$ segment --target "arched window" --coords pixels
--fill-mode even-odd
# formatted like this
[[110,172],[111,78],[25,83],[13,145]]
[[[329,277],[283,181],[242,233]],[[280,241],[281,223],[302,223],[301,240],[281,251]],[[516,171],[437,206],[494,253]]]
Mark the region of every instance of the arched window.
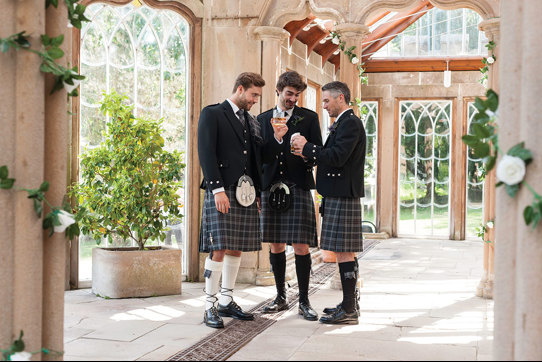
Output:
[[[187,166],[183,181],[184,189],[179,191],[183,204],[187,206],[188,188],[189,152],[186,152],[189,144],[190,126],[190,68],[191,30],[190,23],[178,11],[151,7],[135,1],[121,6],[100,2],[91,2],[87,7],[86,16],[92,21],[84,24],[80,34],[79,54],[80,72],[87,77],[81,84],[79,102],[79,153],[99,145],[108,120],[100,112],[100,104],[103,92],[115,91],[128,97],[129,103],[135,107],[135,116],[146,116],[156,119],[163,118],[165,131],[166,147],[185,152],[184,160]],[[90,264],[91,249],[96,246],[95,241],[81,235],[79,247],[79,281],[90,280],[91,275]],[[188,237],[187,218],[181,224],[171,225],[165,243],[186,250]],[[188,253],[184,252],[183,269],[186,274],[187,258]],[[125,246],[121,240],[115,240],[110,246]],[[183,213],[186,217],[189,208],[184,206]]]

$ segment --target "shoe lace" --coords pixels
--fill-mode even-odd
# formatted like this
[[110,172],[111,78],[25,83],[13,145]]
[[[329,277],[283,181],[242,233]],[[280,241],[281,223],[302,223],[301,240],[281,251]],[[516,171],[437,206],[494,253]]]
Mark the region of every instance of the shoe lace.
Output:
[[215,308],[217,303],[219,299],[217,298],[215,294],[211,294],[207,293],[206,289],[204,287],[203,291],[206,295],[206,301],[212,303],[213,305],[213,307],[211,308],[215,309],[215,313],[216,312],[216,308]]
[[[234,289],[227,288],[221,287],[221,295],[224,296],[229,297],[231,301],[229,302],[235,303],[233,299],[233,291]],[[227,293],[229,294],[226,294]]]

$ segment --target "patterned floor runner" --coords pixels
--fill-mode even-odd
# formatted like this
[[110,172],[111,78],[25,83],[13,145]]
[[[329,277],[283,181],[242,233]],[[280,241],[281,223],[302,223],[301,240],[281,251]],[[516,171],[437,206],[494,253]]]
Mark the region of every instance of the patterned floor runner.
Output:
[[[167,361],[199,361],[203,360],[224,361],[226,360],[254,338],[273,324],[287,311],[283,311],[275,314],[262,314],[263,307],[271,302],[274,297],[262,302],[249,311],[254,314],[255,318],[253,321],[241,321],[233,319],[225,325],[225,328],[217,330],[191,346],[170,357]],[[322,263],[315,269],[311,279],[309,291],[309,295],[316,293],[334,274],[336,270],[336,263]],[[298,301],[298,291],[297,282],[290,282],[290,287],[287,292],[287,300],[289,300],[289,310],[297,307]],[[379,243],[377,240],[364,240],[364,251],[358,255],[358,259],[362,257]]]

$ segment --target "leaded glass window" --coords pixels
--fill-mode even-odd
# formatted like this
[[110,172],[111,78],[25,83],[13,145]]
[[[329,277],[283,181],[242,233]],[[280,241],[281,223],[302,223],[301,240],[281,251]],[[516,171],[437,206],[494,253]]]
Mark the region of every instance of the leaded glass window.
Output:
[[449,235],[450,179],[451,126],[452,106],[452,101],[401,101],[399,128],[400,133],[399,152],[399,223],[398,233],[405,235]]
[[[481,16],[473,10],[468,9],[446,10],[433,8],[405,30],[374,54],[372,58],[393,57],[449,56],[488,55],[485,46],[488,42],[485,34],[478,29],[478,25],[482,20]],[[374,25],[380,25],[386,21]],[[388,17],[387,21],[392,21]]]
[[361,102],[362,112],[361,118],[365,129],[367,140],[366,156],[364,177],[365,185],[365,196],[362,200],[363,209],[362,214],[364,220],[370,221],[376,224],[376,208],[377,186],[378,149],[378,102],[374,101]]
[[[484,178],[482,173],[483,167],[483,160],[474,156],[471,148],[467,146],[466,199],[466,237],[477,237],[477,228],[483,223],[484,213]],[[468,117],[468,133],[474,133],[472,129],[472,121],[474,117],[478,112],[474,105],[474,102],[469,102],[467,115]]]
[[[187,123],[188,115],[187,99],[189,99],[189,24],[181,15],[173,11],[164,9],[154,9],[147,6],[133,3],[123,6],[116,6],[100,3],[93,3],[88,6],[86,15],[92,21],[83,25],[80,42],[80,66],[82,74],[87,76],[80,89],[80,152],[99,145],[108,120],[100,114],[99,110],[103,92],[115,91],[128,96],[128,103],[135,106],[135,116],[147,116],[155,119],[164,118],[166,148],[185,151],[188,143]],[[94,241],[82,236],[80,240],[80,280],[90,279],[89,259],[92,247],[96,246]],[[165,243],[185,249],[187,233],[186,224],[172,224]],[[185,174],[184,181],[184,189],[178,191],[185,206],[186,202],[187,178]],[[114,246],[124,246],[125,242],[121,240],[114,240]],[[187,265],[185,257],[183,268]]]

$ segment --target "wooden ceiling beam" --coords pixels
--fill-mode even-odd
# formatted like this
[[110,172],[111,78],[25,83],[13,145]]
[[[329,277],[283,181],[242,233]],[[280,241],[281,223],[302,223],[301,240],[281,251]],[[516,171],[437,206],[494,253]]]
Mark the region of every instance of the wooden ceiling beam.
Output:
[[289,44],[291,46],[293,42],[297,37],[303,30],[304,27],[312,23],[312,21],[316,18],[314,15],[310,15],[310,16],[302,20],[289,22],[284,28],[286,30],[290,33],[290,37]]
[[366,63],[366,73],[400,72],[419,72],[446,71],[448,62],[449,71],[476,71],[483,67],[482,58],[477,56],[475,57],[456,57],[447,59],[430,57],[403,58],[383,59],[372,59]]
[[310,55],[310,54],[319,43],[321,40],[328,36],[329,33],[323,31],[319,28],[318,27],[319,32],[317,34],[316,30],[314,35],[313,37],[311,33],[311,37],[309,41],[308,39],[307,46],[307,57],[311,56]]

